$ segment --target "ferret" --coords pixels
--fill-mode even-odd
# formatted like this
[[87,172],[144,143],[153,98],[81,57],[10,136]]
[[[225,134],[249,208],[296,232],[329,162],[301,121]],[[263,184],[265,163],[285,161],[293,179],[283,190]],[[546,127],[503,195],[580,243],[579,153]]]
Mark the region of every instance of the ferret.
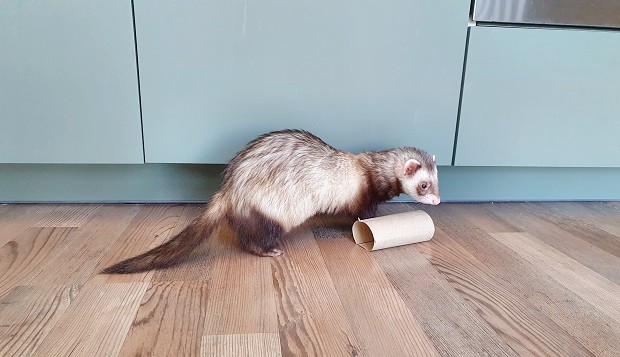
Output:
[[196,218],[178,234],[165,243],[144,253],[106,268],[101,272],[111,274],[125,274],[169,267],[179,262],[220,226],[227,223],[234,233],[240,247],[259,256],[276,257],[283,253],[279,246],[280,238],[316,214],[346,214],[352,217],[368,218],[374,216],[378,203],[388,200],[402,193],[408,194],[418,202],[435,205],[440,204],[437,169],[434,156],[421,149],[409,147],[355,154],[338,150],[311,133],[301,130],[281,130],[262,135],[252,141],[232,159],[224,172],[221,188],[210,199],[203,214]]

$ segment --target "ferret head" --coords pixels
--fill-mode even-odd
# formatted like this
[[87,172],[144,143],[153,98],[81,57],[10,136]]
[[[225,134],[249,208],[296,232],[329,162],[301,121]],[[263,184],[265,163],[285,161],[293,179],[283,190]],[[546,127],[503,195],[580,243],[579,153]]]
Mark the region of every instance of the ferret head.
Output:
[[424,151],[416,158],[407,159],[399,174],[403,192],[409,195],[417,201],[421,203],[435,205],[439,204],[441,200],[439,192],[437,168],[435,162],[435,156],[428,156]]

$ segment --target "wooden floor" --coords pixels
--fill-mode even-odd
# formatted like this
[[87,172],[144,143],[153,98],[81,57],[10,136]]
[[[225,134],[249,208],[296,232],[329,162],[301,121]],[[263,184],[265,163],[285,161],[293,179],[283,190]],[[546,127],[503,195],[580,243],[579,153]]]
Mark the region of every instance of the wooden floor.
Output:
[[428,242],[369,253],[353,243],[349,225],[333,219],[317,219],[294,232],[284,241],[285,256],[264,259],[238,251],[228,230],[204,244],[188,262],[173,269],[126,276],[98,275],[101,268],[161,243],[184,226],[204,206],[196,205],[0,205],[0,356],[118,356],[152,355],[157,356],[240,356],[244,355],[399,356],[435,355],[458,356],[507,355],[620,356],[620,203],[512,203],[508,204],[442,204],[436,207],[399,204],[382,205],[381,215],[422,208],[432,216],[437,228],[434,238]]

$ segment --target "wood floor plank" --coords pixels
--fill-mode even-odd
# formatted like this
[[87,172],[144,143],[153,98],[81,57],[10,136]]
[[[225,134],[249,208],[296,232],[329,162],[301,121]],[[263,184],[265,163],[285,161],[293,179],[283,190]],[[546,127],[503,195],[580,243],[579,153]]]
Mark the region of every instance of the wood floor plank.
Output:
[[519,203],[515,203],[508,205],[485,205],[490,213],[494,215],[499,219],[503,220],[534,236],[614,282],[620,285],[620,258],[601,249],[574,235],[567,231],[562,227],[546,221],[537,215],[529,213],[524,209],[525,204]]
[[606,208],[613,207],[615,208],[614,212],[617,214],[620,214],[620,201],[616,200],[617,201],[600,202],[600,204],[605,205]]
[[[613,208],[614,202],[605,203],[589,202],[574,202],[570,207],[571,210],[579,210],[580,217],[584,218],[594,225],[601,228],[614,235],[620,237],[620,218],[620,208]],[[582,214],[585,210],[586,214]]]
[[11,204],[9,209],[0,214],[0,246],[4,245],[8,242],[14,239],[29,229],[33,227],[33,225],[56,207],[56,205],[45,205],[23,204]]
[[208,289],[206,282],[155,282],[146,290],[137,313],[120,352],[120,356],[199,356],[201,349],[201,339],[205,324]]
[[[616,215],[604,215],[591,208],[597,204],[589,203],[568,202],[561,205],[548,203],[543,206],[557,215],[565,219],[564,222],[570,226],[575,225],[578,230],[584,230],[589,235],[595,235],[593,240],[599,248],[603,249],[616,256],[620,256],[619,248],[620,246],[620,212]],[[613,210],[607,209],[606,212],[610,212]],[[577,222],[571,222],[574,218]]]
[[571,208],[576,210],[579,209],[579,217],[588,221],[597,227],[604,230],[617,237],[620,237],[620,212],[620,202],[574,202]]
[[70,285],[75,284],[82,284],[88,280],[101,258],[110,248],[138,213],[139,205],[106,205],[90,218],[88,222],[73,231],[67,238],[69,244],[67,248],[61,251],[59,255],[49,260],[44,269],[28,283],[37,285],[54,284]]
[[57,207],[59,205],[53,204],[6,204],[1,206],[4,208],[0,213],[0,223],[6,224],[9,223],[29,223],[28,227],[29,227]]
[[351,326],[364,353],[370,356],[384,355],[401,356],[407,355],[426,356],[434,356],[439,354],[420,325],[380,267],[372,258],[370,253],[354,243],[349,226],[343,229],[328,227],[313,227],[312,231],[341,300]]
[[558,283],[537,266],[530,263],[486,233],[494,231],[498,226],[487,213],[487,219],[480,220],[479,216],[486,214],[485,210],[471,209],[481,205],[447,205],[439,212],[435,212],[436,219],[442,230],[465,248],[506,284],[512,287],[511,291],[526,301],[535,309],[549,318],[597,356],[616,356],[620,346],[620,325],[571,291]]
[[516,354],[482,317],[478,315],[464,299],[431,265],[413,246],[406,246],[393,250],[386,250],[378,251],[372,255],[379,263],[408,306],[413,312],[441,356],[516,356]]
[[[214,241],[217,243],[219,233],[217,230],[209,237],[204,237],[204,243],[202,244],[189,254],[188,258],[179,264],[162,270],[155,271],[153,276],[152,281],[205,281],[210,279],[212,261],[210,260],[211,254],[209,250]],[[182,230],[196,217],[203,213],[205,205],[196,204],[190,205],[183,205],[183,209],[174,228],[170,233],[169,237],[172,237]]]
[[435,235],[430,241],[418,244],[416,248],[425,255],[433,264],[464,297],[471,305],[506,341],[518,354],[533,355],[563,354],[573,356],[585,356],[592,355],[588,350],[575,340],[549,318],[542,316],[514,293],[506,285],[465,249],[440,229],[436,229]]
[[496,217],[495,215],[489,214],[489,210],[498,205],[503,205],[502,203],[486,204],[458,204],[453,204],[445,205],[442,209],[437,211],[437,222],[446,233],[445,225],[452,227],[458,227],[455,221],[455,216],[461,220],[459,233],[468,233],[467,228],[474,228],[466,223],[468,221],[488,233],[513,232],[521,232],[520,228]]
[[275,301],[275,293],[272,281],[271,259],[250,254],[239,249],[235,243],[231,232],[223,229],[219,236],[211,239],[208,246],[209,250],[206,259],[210,262],[209,269],[211,278],[209,282],[209,296],[205,307],[206,317],[204,335],[219,335],[257,333],[276,333],[278,329]]
[[[620,235],[615,235],[598,226],[598,224],[604,224],[600,220],[594,224],[587,222],[587,218],[591,218],[592,215],[586,216],[581,212],[573,212],[578,205],[574,203],[560,202],[562,203],[528,203],[522,205],[523,209],[531,214],[535,214],[548,222],[560,227],[564,230],[594,246],[599,248],[619,258],[620,258]],[[616,229],[620,234],[620,223],[613,224],[612,222],[608,222],[608,226],[617,227]]]
[[[581,206],[588,210],[597,216],[602,220],[609,222],[620,222],[620,202],[610,201],[612,202],[574,202],[575,205]],[[615,224],[614,229],[617,233],[617,224]]]
[[6,203],[1,203],[0,206],[0,217],[1,217],[11,211],[12,211],[11,207],[12,206]]
[[102,207],[96,204],[60,204],[33,225],[35,227],[78,227],[87,222],[90,217],[98,210]]
[[46,267],[50,260],[59,255],[68,245],[68,237],[76,228],[30,228],[20,236],[0,247],[0,269],[3,273],[0,276],[0,295],[17,285],[22,284],[27,284]]
[[174,205],[159,204],[155,205],[142,205],[139,212],[126,229],[103,256],[95,268],[89,282],[97,283],[150,281],[155,273],[154,271],[133,274],[123,275],[100,274],[101,270],[110,265],[142,253],[159,245],[172,236],[176,232],[182,215],[186,208],[182,205]]
[[14,288],[0,299],[0,356],[29,356],[33,355],[41,343],[74,299],[79,289],[77,286],[65,286],[52,285],[44,287],[20,286]]
[[599,274],[584,266],[580,263],[539,240],[527,233],[498,233],[492,235],[501,243],[512,249],[516,253],[539,267],[561,284],[575,293],[617,322],[620,322],[620,287]]
[[360,356],[367,355],[361,348],[347,320],[345,311],[330,276],[320,251],[309,228],[305,226],[288,235],[283,241],[284,255],[272,259],[273,281],[276,292],[276,301],[280,340],[282,355],[287,356],[307,355],[324,356]]
[[435,237],[427,242],[369,253],[350,241],[350,221],[344,225],[310,222],[284,239],[285,255],[275,258],[260,258],[240,250],[227,227],[218,232],[175,268],[126,276],[103,276],[96,274],[104,266],[156,246],[180,230],[205,208],[199,205],[0,205],[0,355],[84,356],[149,355],[325,355],[411,355],[422,344],[445,356],[515,355],[617,356],[620,346],[620,285],[615,279],[620,273],[618,235],[620,228],[620,203],[613,202],[442,204],[438,206],[387,204],[380,207],[381,214],[423,209],[430,214],[438,228]]
[[256,333],[252,334],[207,335],[202,338],[202,351],[201,356],[208,357],[214,356],[223,357],[236,357],[240,356],[257,357],[274,357],[281,356],[279,337],[277,333]]
[[83,287],[75,300],[60,318],[58,322],[51,330],[38,349],[37,354],[45,356],[116,356],[119,352],[136,313],[143,295],[148,287],[148,283],[116,283],[112,284],[88,284]]
[[[444,356],[479,356],[483,355],[494,356],[512,356],[517,355],[502,339],[470,306],[463,298],[416,248],[416,244],[372,252],[372,257],[381,267],[390,281],[398,291],[407,305],[413,312],[439,353]],[[383,205],[380,209],[380,214],[389,214],[398,211],[416,209],[408,205]]]

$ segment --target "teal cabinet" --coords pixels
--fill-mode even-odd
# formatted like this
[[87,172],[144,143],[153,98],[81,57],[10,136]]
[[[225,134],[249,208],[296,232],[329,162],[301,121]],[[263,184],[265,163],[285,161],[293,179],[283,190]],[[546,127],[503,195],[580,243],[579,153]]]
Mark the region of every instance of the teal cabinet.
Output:
[[465,166],[537,166],[560,167],[620,167],[620,33],[616,31],[561,29],[539,29],[486,27],[471,27],[455,164]]
[[411,145],[421,147],[436,155],[440,164],[450,164],[452,155],[469,7],[469,1],[437,0],[358,1],[264,0],[255,1],[235,0],[189,1],[135,0],[135,9],[142,101],[146,161],[153,163],[225,163],[249,140],[257,135],[274,129],[299,128],[310,130],[338,148],[356,151]]
[[102,1],[28,1],[11,0],[0,2],[0,163],[143,163],[143,156],[131,2],[118,0]]

